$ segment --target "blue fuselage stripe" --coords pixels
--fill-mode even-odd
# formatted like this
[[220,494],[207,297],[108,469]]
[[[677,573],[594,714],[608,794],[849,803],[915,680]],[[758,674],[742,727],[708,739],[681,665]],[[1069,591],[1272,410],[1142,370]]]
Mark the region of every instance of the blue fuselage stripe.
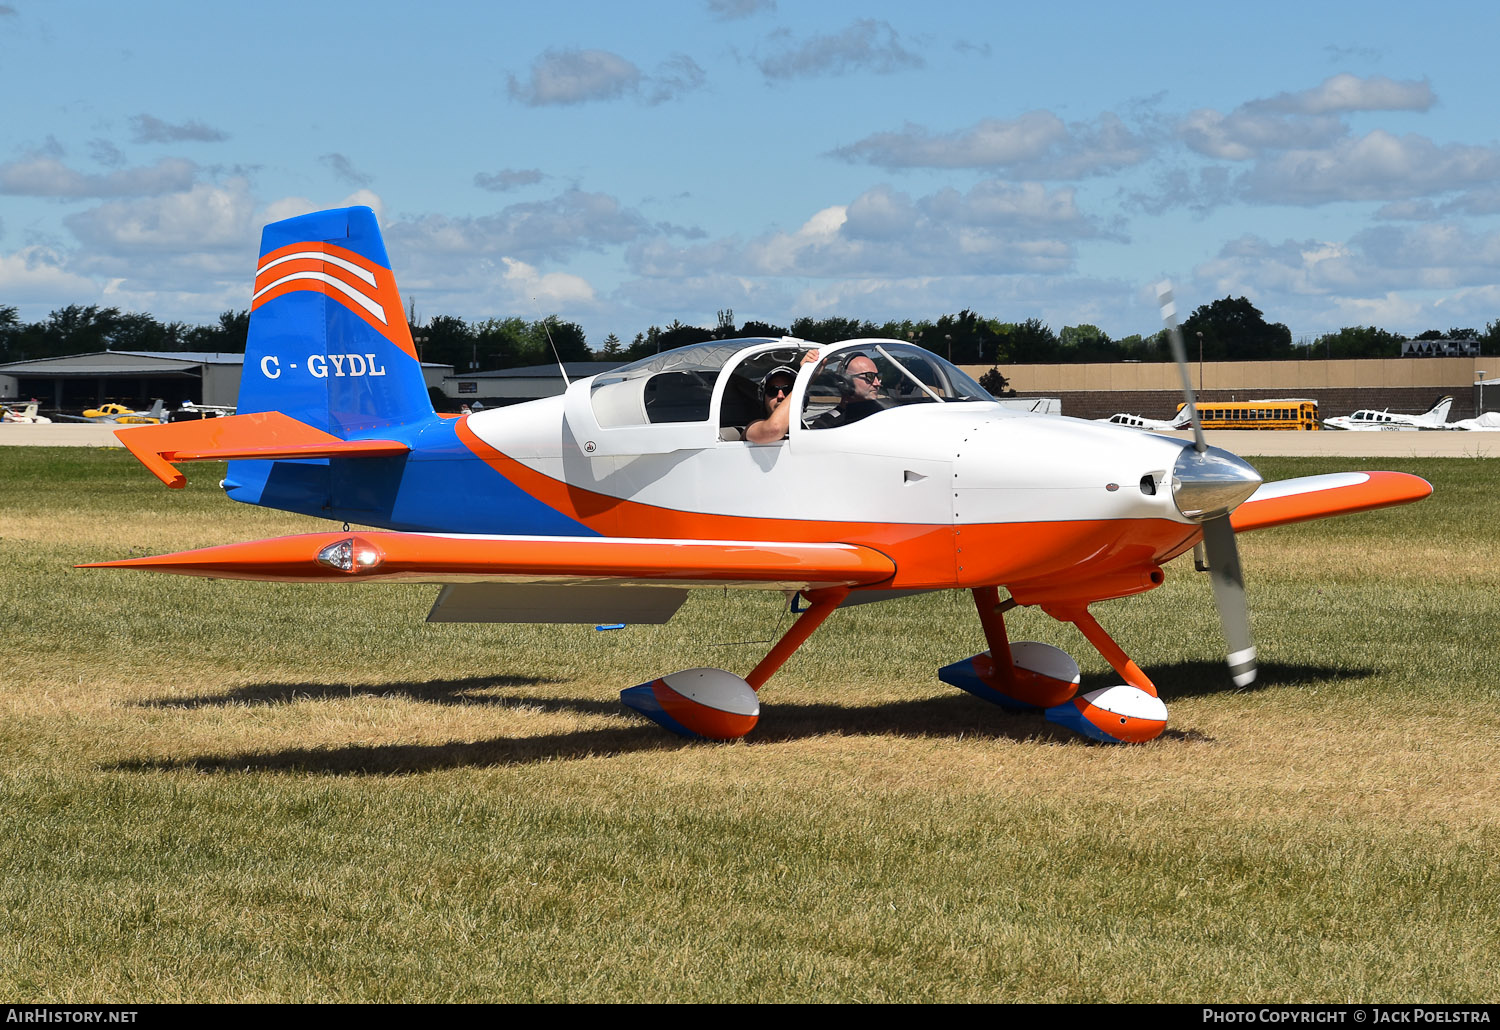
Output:
[[464,446],[456,434],[456,420],[434,417],[416,424],[384,427],[375,437],[407,443],[413,451],[400,457],[315,459],[290,461],[239,460],[230,462],[225,491],[234,500],[320,517],[397,530],[559,536],[599,536],[596,531],[534,498]]

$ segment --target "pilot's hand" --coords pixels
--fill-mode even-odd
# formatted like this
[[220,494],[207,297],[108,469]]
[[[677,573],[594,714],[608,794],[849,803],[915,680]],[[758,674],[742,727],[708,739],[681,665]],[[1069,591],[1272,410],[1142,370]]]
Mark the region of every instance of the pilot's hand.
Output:
[[811,349],[803,354],[799,365],[805,365],[817,361],[819,354],[818,349]]

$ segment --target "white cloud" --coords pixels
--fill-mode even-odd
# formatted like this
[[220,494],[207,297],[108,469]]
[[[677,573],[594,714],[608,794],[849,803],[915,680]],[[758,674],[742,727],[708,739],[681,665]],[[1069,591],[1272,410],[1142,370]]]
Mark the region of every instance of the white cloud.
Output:
[[1245,106],[1292,113],[1315,115],[1361,111],[1400,110],[1426,111],[1436,103],[1436,96],[1427,81],[1395,81],[1383,76],[1360,77],[1347,73],[1333,75],[1315,88],[1294,93],[1283,93]]
[[386,228],[386,235],[407,252],[445,256],[471,255],[508,256],[525,260],[560,259],[583,250],[627,243],[652,232],[645,219],[610,195],[571,189],[549,200],[514,204],[495,214],[473,217],[426,216],[395,223]]
[[523,84],[512,75],[509,79],[509,96],[530,106],[567,105],[597,100],[616,99],[638,88],[642,73],[633,63],[612,52],[600,50],[549,50],[533,61],[529,82]]
[[89,153],[92,160],[101,165],[111,168],[119,168],[127,162],[124,154],[111,141],[99,138],[90,141],[88,145]]
[[1139,320],[1135,310],[1146,306],[1138,304],[1132,284],[1114,280],[1057,277],[1048,275],[1012,275],[1004,276],[906,276],[886,278],[859,278],[809,283],[791,296],[785,310],[793,316],[824,317],[842,315],[877,321],[928,317],[968,309],[1018,322],[1036,316],[1056,328],[1068,324],[1129,325]]
[[1038,184],[1014,184],[992,180],[982,182],[965,194],[950,188],[917,199],[882,185],[866,191],[849,203],[818,210],[793,232],[769,232],[744,243],[725,238],[691,246],[678,246],[662,239],[649,240],[630,249],[631,268],[643,276],[690,276],[711,273],[747,276],[841,277],[990,274],[1067,271],[1074,261],[1073,240],[1106,235],[1077,208],[1072,189],[1049,190]]
[[251,221],[254,205],[245,180],[233,180],[224,186],[199,184],[186,191],[148,199],[112,201],[65,218],[65,224],[84,245],[106,254],[120,254],[144,251],[199,251],[241,247],[252,236],[255,228]]
[[1347,127],[1340,119],[1331,116],[1295,117],[1261,111],[1251,111],[1242,107],[1226,116],[1209,108],[1192,111],[1179,122],[1176,133],[1189,148],[1210,158],[1235,161],[1249,160],[1267,151],[1297,147],[1308,148],[1330,144],[1347,133]]
[[690,56],[675,53],[660,64],[654,75],[647,75],[633,62],[609,50],[547,50],[533,61],[529,81],[523,82],[513,75],[508,76],[508,91],[511,98],[529,106],[569,105],[633,97],[648,105],[660,104],[701,88],[706,83],[706,73]]
[[545,175],[538,169],[512,169],[506,168],[494,173],[476,173],[474,180],[475,185],[482,189],[493,192],[506,192],[524,186],[541,182]]
[[1384,225],[1371,228],[1355,235],[1350,243],[1358,248],[1369,264],[1390,274],[1419,276],[1429,286],[1454,287],[1492,283],[1500,276],[1500,230],[1476,233],[1460,223],[1426,223],[1407,226]]
[[655,75],[645,82],[644,101],[652,105],[663,103],[700,89],[705,85],[707,77],[703,69],[690,57],[678,54],[669,58],[659,66]]
[[776,10],[775,0],[706,0],[706,6],[710,13],[724,21],[741,19],[762,12],[770,13]]
[[1243,161],[1277,150],[1306,149],[1330,146],[1348,134],[1349,128],[1342,115],[1364,111],[1427,111],[1437,100],[1427,81],[1398,82],[1382,76],[1363,78],[1346,73],[1333,76],[1311,89],[1248,101],[1227,114],[1211,109],[1196,109],[1180,120],[1175,133],[1192,149],[1213,159]]
[[1245,235],[1224,245],[1216,256],[1195,268],[1195,278],[1213,295],[1319,297],[1344,303],[1357,299],[1383,298],[1418,291],[1454,291],[1488,286],[1500,278],[1500,231],[1476,233],[1458,224],[1433,223],[1408,226],[1385,225],[1359,232],[1346,242],[1309,240],[1272,243],[1257,235]]
[[319,209],[319,205],[310,199],[303,197],[284,197],[270,202],[264,206],[256,221],[263,225],[311,213]]
[[1107,235],[1076,206],[1076,190],[1067,187],[1050,190],[1038,183],[1012,183],[993,179],[979,182],[966,195],[953,188],[947,188],[919,201],[919,206],[930,220],[948,224],[1076,239]]
[[343,198],[335,207],[363,206],[371,208],[378,220],[383,220],[385,211],[382,198],[371,190],[361,188]]
[[765,45],[773,54],[755,62],[767,80],[802,78],[865,72],[888,74],[924,66],[924,59],[904,46],[894,28],[884,21],[860,19],[839,33],[813,37],[798,44],[785,29],[772,33]]
[[351,160],[344,154],[335,152],[324,154],[318,159],[321,164],[328,168],[340,179],[348,184],[360,187],[367,187],[372,181],[370,176],[356,168]]
[[1500,148],[1462,144],[1437,145],[1425,137],[1413,134],[1398,137],[1378,128],[1362,137],[1342,139],[1326,149],[1293,149],[1261,160],[1237,182],[1237,192],[1249,202],[1309,205],[1340,201],[1378,201],[1407,199],[1467,188],[1489,186],[1500,180]]
[[46,197],[66,199],[153,196],[184,190],[192,185],[198,173],[198,165],[184,159],[164,158],[150,166],[116,170],[103,174],[86,174],[67,167],[56,156],[34,155],[22,160],[0,164],[0,194]]
[[[1434,326],[1473,325],[1480,328],[1494,318],[1500,293],[1492,284],[1500,267],[1500,234],[1478,236],[1450,229],[1435,233],[1395,231],[1376,238],[1364,233],[1345,243],[1310,240],[1273,243],[1251,234],[1230,242],[1215,257],[1196,268],[1191,290],[1201,297],[1248,296],[1270,319],[1288,324],[1298,338],[1310,337],[1346,326],[1373,325],[1398,333],[1415,333]],[[1481,257],[1473,262],[1464,253],[1473,247]]]
[[193,120],[177,124],[171,124],[149,114],[142,113],[131,118],[134,143],[221,142],[230,138],[227,133],[199,121]]
[[1017,178],[1056,179],[1080,178],[1138,164],[1149,156],[1151,148],[1145,139],[1127,129],[1116,115],[1105,113],[1090,123],[1067,124],[1049,111],[1032,111],[1013,119],[985,118],[968,130],[936,135],[921,126],[908,125],[899,131],[874,134],[858,142],[833,150],[833,154],[849,161],[889,168],[979,168],[1005,170]]
[[544,310],[593,304],[596,300],[594,288],[583,277],[559,272],[542,274],[532,265],[510,258],[502,258],[505,282],[513,288],[515,299],[534,299]]
[[613,291],[612,298],[621,306],[615,317],[620,324],[638,326],[634,331],[641,331],[649,324],[666,324],[675,318],[694,325],[712,325],[717,311],[727,308],[733,309],[738,324],[756,320],[788,326],[792,292],[785,281],[720,274],[679,276],[671,279],[649,278],[629,280]]
[[[7,254],[0,254],[0,296],[23,297],[32,304],[63,304],[84,302],[95,294],[97,287],[93,280],[69,270],[67,254],[59,250],[42,246],[28,246]],[[37,317],[23,313],[23,318]]]
[[1340,74],[1311,89],[1250,101],[1225,114],[1211,109],[1194,110],[1176,121],[1174,134],[1189,150],[1214,160],[1243,163],[1243,171],[1233,172],[1217,165],[1165,171],[1153,194],[1132,193],[1133,204],[1153,214],[1183,206],[1201,213],[1229,202],[1310,206],[1341,202],[1387,202],[1375,217],[1390,220],[1431,220],[1457,213],[1476,215],[1500,212],[1500,146],[1437,142],[1418,134],[1397,135],[1381,127],[1355,136],[1345,116],[1370,111],[1428,111],[1437,100],[1429,83]]

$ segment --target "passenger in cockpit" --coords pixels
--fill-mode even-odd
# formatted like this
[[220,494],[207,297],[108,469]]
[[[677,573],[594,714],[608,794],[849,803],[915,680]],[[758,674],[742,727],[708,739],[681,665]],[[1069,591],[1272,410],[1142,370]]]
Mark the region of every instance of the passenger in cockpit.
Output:
[[[765,417],[750,424],[745,430],[744,439],[751,443],[767,443],[782,440],[789,434],[790,406],[788,402],[796,377],[796,369],[781,364],[765,375],[761,382],[761,391],[765,412]],[[817,350],[811,350],[802,355],[801,364],[805,365],[817,359]]]

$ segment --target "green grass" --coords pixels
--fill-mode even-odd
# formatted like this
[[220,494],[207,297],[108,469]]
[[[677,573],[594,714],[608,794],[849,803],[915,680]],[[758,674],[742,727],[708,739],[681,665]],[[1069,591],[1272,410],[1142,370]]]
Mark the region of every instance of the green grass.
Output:
[[[935,668],[984,646],[968,597],[948,593],[838,612],[769,684],[760,727],[743,743],[685,744],[619,707],[617,689],[695,663],[747,671],[785,620],[779,597],[700,591],[672,624],[599,634],[587,628],[424,625],[435,587],[311,587],[74,570],[73,563],[321,528],[326,524],[226,502],[214,466],[190,466],[188,490],[168,492],[121,451],[1,448],[0,453],[0,611],[7,654],[0,694],[0,996],[26,1001],[623,1000],[1494,1001],[1500,969],[1500,777],[1496,776],[1500,582],[1491,546],[1500,463],[1475,459],[1368,462],[1427,476],[1438,492],[1420,505],[1245,535],[1241,538],[1264,678],[1247,692],[1228,687],[1207,579],[1177,561],[1160,591],[1095,607],[1100,620],[1160,685],[1173,715],[1167,735],[1141,748],[1092,746],[1033,717],[1008,715],[937,683]],[[1104,664],[1072,629],[1027,609],[1011,614],[1012,638],[1055,642],[1079,658],[1088,688],[1111,682]],[[1257,461],[1269,479],[1333,470],[1319,459]]]

